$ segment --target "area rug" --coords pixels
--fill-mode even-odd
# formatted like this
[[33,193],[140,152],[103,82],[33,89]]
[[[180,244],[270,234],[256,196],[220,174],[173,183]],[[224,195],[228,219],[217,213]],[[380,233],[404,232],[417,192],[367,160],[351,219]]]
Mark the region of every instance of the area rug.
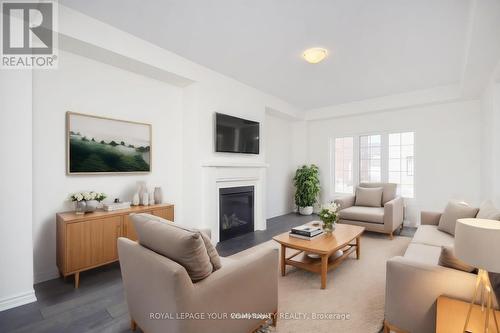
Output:
[[[403,255],[411,239],[407,237],[398,236],[391,241],[387,236],[365,232],[361,240],[361,260],[356,260],[354,254],[334,270],[329,271],[327,281],[327,289],[320,290],[320,275],[287,266],[287,273],[285,277],[279,276],[279,283],[278,310],[279,314],[277,327],[266,329],[266,331],[283,333],[302,332],[320,332],[378,333],[383,325],[384,312],[386,261],[394,256]],[[259,248],[266,247],[279,248],[278,244],[273,241],[269,241],[239,253],[233,257],[243,256]]]

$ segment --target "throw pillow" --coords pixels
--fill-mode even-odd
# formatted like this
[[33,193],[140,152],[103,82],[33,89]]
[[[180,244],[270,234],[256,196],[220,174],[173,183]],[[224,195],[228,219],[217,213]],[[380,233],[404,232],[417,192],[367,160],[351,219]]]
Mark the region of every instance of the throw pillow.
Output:
[[[143,214],[150,218],[158,220],[171,225],[175,227],[180,228],[187,231],[199,233],[203,240],[205,247],[210,258],[210,260],[213,266],[213,270],[216,271],[222,267],[220,258],[217,251],[213,245],[209,237],[204,233],[198,229],[193,228],[189,228],[176,224],[171,221],[162,218],[157,216],[148,214]],[[137,214],[140,215],[142,214]]]
[[206,247],[207,253],[213,266],[214,271],[219,269],[222,267],[220,258],[217,251],[213,245],[209,237],[204,233],[200,231],[198,231],[202,237],[205,247]]
[[438,264],[441,266],[455,269],[467,272],[473,272],[476,268],[467,264],[459,259],[455,255],[454,248],[450,246],[442,246]]
[[491,200],[486,200],[488,201],[484,201],[480,206],[479,211],[476,217],[479,218],[483,219],[500,220],[500,210],[496,208]]
[[356,195],[355,206],[378,207],[382,207],[382,199],[383,189],[382,187],[372,188],[366,188],[358,186],[356,189]]
[[173,225],[173,223],[166,223],[153,216],[146,214],[136,214],[131,216],[135,228],[138,235],[139,243],[144,246],[178,263],[184,267],[193,282],[199,281],[209,276],[213,270],[213,266],[208,255],[203,239],[199,232],[193,232]]
[[455,227],[457,219],[466,218],[475,218],[479,209],[471,207],[469,205],[463,202],[449,202],[440,218],[438,226],[438,230],[448,233],[454,236],[455,234]]

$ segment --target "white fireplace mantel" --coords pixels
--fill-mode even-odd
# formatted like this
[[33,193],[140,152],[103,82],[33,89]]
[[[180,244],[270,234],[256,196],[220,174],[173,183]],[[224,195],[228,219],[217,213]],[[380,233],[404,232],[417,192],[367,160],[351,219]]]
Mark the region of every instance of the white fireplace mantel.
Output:
[[238,163],[224,162],[215,162],[202,164],[204,170],[203,175],[203,201],[201,207],[203,212],[202,217],[203,221],[203,225],[211,229],[212,233],[212,241],[216,243],[219,241],[219,189],[222,188],[242,186],[254,186],[254,230],[266,230],[265,207],[265,181],[267,164],[263,163],[248,163],[242,162]]
[[232,162],[207,162],[202,164],[202,167],[217,167],[238,168],[268,168],[270,164],[262,163],[252,163],[240,162],[236,163]]

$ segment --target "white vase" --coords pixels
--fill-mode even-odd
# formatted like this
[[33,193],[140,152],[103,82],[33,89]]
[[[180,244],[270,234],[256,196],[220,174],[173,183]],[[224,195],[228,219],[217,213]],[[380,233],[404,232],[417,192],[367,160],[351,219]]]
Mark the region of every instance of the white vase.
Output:
[[309,206],[305,207],[299,207],[299,213],[302,215],[311,215],[313,212],[313,208],[312,206]]
[[155,192],[151,191],[149,193],[149,205],[154,205],[155,203],[154,193]]
[[142,205],[147,206],[149,205],[149,195],[147,191],[143,193],[142,198]]
[[99,202],[96,200],[88,200],[90,201],[86,201],[86,207],[85,211],[88,212],[93,212],[98,208]]
[[132,204],[132,205],[137,206],[141,203],[140,202],[139,193],[137,192],[133,195]]

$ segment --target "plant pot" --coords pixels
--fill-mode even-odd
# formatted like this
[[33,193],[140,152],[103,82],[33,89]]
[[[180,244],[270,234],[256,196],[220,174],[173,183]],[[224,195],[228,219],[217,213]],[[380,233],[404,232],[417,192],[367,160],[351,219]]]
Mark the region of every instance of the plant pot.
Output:
[[98,208],[99,202],[96,200],[88,200],[90,201],[86,201],[86,206],[85,211],[88,212],[93,212]]
[[302,215],[311,215],[313,212],[313,208],[312,206],[309,206],[305,207],[299,207],[299,213]]

